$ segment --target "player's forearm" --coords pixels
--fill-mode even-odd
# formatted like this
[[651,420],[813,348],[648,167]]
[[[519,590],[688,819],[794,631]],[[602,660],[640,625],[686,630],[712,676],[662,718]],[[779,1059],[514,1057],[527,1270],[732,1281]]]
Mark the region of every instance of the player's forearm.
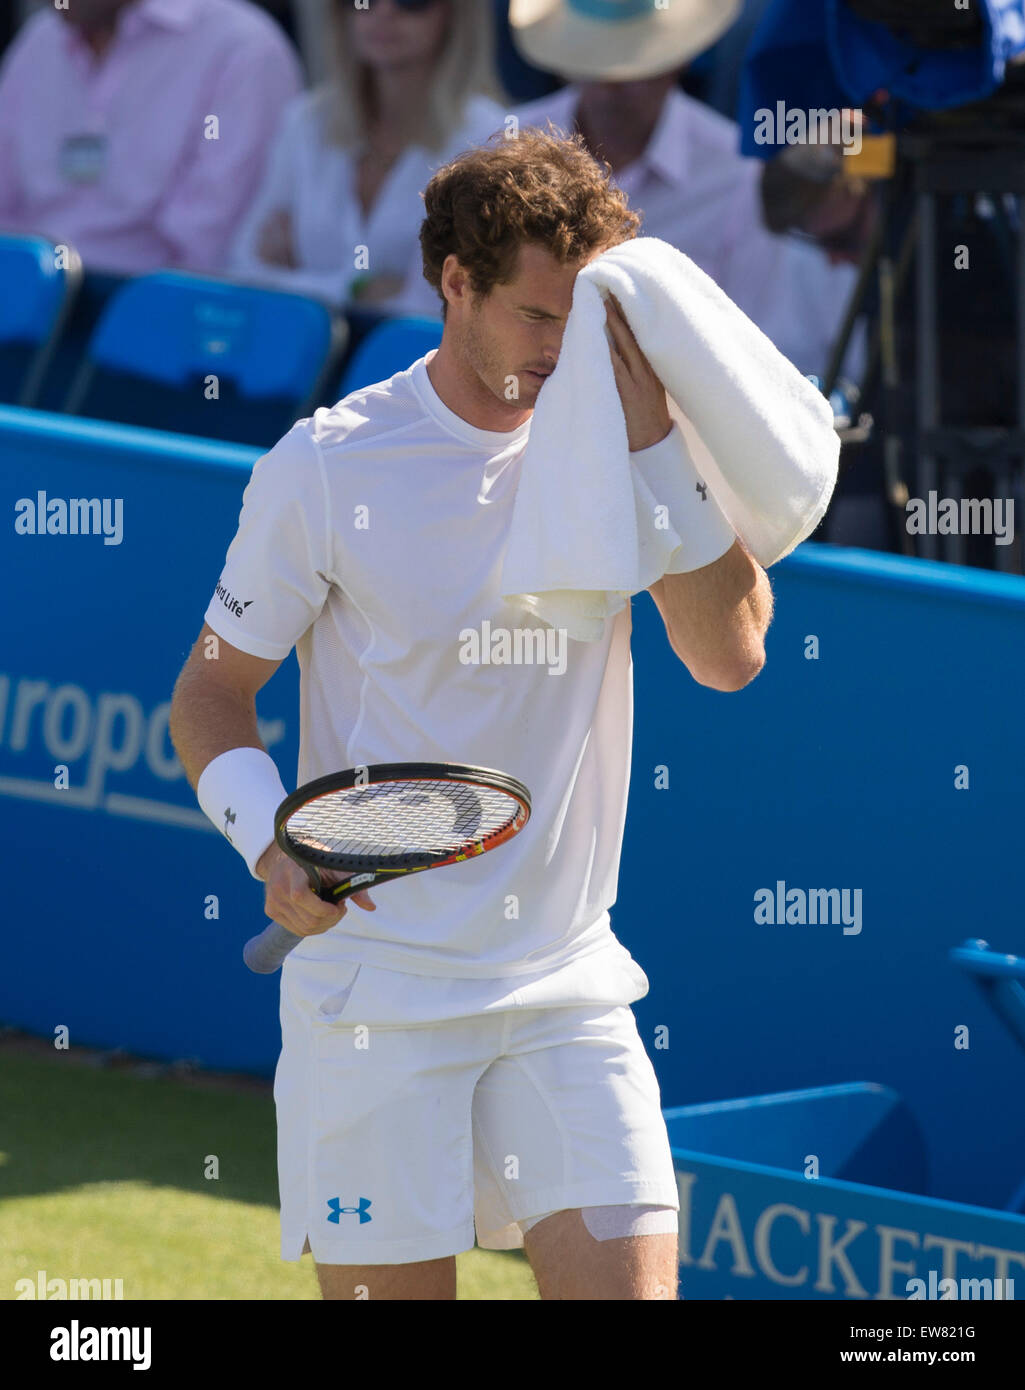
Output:
[[254,697],[194,676],[187,671],[180,677],[173,696],[169,725],[171,740],[194,790],[203,771],[212,760],[230,749],[241,747],[265,749],[259,735]]
[[750,556],[740,542],[718,561],[697,571],[663,576],[662,587],[666,626],[675,650],[698,680],[724,692],[741,689],[757,675],[765,663],[764,639],[772,618],[773,600],[770,583],[763,569]]

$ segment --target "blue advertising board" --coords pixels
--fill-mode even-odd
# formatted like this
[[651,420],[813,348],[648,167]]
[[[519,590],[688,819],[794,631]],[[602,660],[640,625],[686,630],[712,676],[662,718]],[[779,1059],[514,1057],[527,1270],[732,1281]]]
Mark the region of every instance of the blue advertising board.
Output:
[[1025,1300],[1025,1217],[825,1177],[812,1180],[784,1170],[672,1147],[680,1203],[680,1293],[684,1299],[908,1300],[910,1322],[923,1301],[984,1299]]

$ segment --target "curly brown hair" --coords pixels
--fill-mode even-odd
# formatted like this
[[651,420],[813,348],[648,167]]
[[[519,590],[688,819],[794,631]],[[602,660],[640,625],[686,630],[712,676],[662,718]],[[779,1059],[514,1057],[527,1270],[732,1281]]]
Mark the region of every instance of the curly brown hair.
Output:
[[547,132],[531,127],[510,136],[501,131],[437,170],[424,192],[426,215],[420,230],[424,277],[442,298],[442,315],[447,308],[441,288],[442,269],[448,255],[454,255],[469,273],[471,287],[478,295],[487,295],[495,285],[513,278],[519,249],[524,243],[538,243],[563,265],[582,260],[590,253],[634,238],[640,225],[640,216],[629,208],[625,195],[610,182],[611,166],[594,158],[579,134],[566,135],[549,124]]

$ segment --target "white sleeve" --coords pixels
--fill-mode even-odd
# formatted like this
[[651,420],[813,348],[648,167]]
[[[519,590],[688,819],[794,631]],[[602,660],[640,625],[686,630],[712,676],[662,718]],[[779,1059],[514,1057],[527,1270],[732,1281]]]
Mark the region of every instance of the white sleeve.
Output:
[[319,615],[333,582],[328,494],[320,450],[309,432],[308,422],[300,422],[256,463],[244,494],[238,528],[204,618],[210,629],[240,650],[267,660],[283,660]]

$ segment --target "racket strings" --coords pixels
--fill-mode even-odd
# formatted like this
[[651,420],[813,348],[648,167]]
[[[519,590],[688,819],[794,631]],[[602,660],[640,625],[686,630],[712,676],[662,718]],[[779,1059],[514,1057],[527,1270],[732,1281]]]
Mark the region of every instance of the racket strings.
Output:
[[411,779],[353,787],[327,793],[294,811],[284,826],[287,836],[295,844],[309,850],[355,858],[397,857],[412,854],[447,855],[505,829],[521,809],[518,799],[497,788],[436,779]]

